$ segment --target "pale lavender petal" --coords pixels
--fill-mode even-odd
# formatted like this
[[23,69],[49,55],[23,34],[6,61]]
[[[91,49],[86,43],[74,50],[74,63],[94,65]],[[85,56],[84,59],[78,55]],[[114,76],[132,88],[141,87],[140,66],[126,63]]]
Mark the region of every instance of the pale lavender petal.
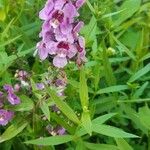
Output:
[[57,49],[57,45],[58,43],[53,41],[49,41],[47,44],[48,53],[51,55],[57,54],[56,53]]
[[43,90],[45,87],[46,86],[42,83],[36,83],[36,86],[38,90]]
[[73,27],[72,26],[72,25],[67,22],[63,22],[60,26],[60,27],[62,34],[66,35],[71,33]]
[[83,4],[84,4],[86,0],[77,0],[76,2],[76,6],[78,10]]
[[56,0],[55,3],[55,7],[54,5],[55,9],[59,9],[58,10],[60,9],[61,10],[66,2],[66,0]]
[[59,68],[62,68],[67,65],[67,61],[66,57],[63,57],[55,56],[53,60],[54,67],[55,66]]
[[74,5],[70,2],[71,3],[67,3],[64,8],[64,10],[65,18],[69,20],[69,23],[72,23],[73,22],[73,18],[77,16],[78,14],[78,13]]
[[63,32],[60,31],[60,28],[57,28],[55,31],[55,37],[58,42],[61,41],[66,41],[67,39],[65,35],[61,33]]
[[78,33],[79,33],[81,28],[84,26],[84,22],[80,21],[81,22],[78,22],[75,26],[73,30],[73,32]]
[[85,49],[85,41],[84,37],[80,36],[78,40],[79,42],[80,47],[84,49]]
[[47,58],[48,54],[48,49],[46,48],[46,44],[42,42],[39,42],[37,45],[38,53],[41,60],[45,60]]
[[70,50],[69,48],[67,56],[70,58],[74,57],[77,53],[77,50],[75,46],[74,45],[70,45]]
[[39,15],[40,19],[45,20],[49,20],[50,18],[50,13],[54,7],[54,4],[52,0],[51,0],[47,2],[45,6],[39,13]]

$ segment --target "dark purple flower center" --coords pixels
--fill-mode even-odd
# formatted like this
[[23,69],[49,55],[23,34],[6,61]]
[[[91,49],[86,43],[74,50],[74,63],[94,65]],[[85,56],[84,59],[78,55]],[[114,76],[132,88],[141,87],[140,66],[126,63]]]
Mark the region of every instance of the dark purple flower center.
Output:
[[60,23],[62,23],[63,22],[64,14],[62,11],[58,10],[57,10],[53,13],[52,18],[53,18],[59,22]]
[[62,49],[60,48],[64,49],[69,50],[69,44],[65,42],[61,41],[63,42],[59,42],[59,45],[58,43],[57,48],[59,48]]

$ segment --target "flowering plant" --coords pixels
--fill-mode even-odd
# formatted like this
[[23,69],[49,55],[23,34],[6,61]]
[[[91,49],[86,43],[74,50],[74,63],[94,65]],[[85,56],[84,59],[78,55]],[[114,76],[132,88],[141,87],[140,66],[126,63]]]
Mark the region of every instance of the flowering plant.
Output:
[[150,99],[149,88],[150,90],[149,78],[150,68],[149,57],[149,45],[150,41],[149,22],[150,18],[149,11],[149,0],[111,0],[36,0],[23,0],[19,1],[5,0],[1,0],[0,3],[0,150],[58,150],[126,150],[145,150],[150,149],[149,138],[149,134],[150,124],[149,120],[150,108],[149,103]]

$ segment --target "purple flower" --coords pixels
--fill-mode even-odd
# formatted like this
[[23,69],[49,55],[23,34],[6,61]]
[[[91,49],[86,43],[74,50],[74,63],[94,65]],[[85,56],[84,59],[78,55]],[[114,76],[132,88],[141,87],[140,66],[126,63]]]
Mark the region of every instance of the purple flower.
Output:
[[57,129],[57,133],[58,135],[62,135],[66,134],[66,132],[65,128],[62,127],[58,127]]
[[16,70],[16,72],[15,77],[19,79],[20,81],[25,80],[27,79],[28,75],[28,73],[24,70]]
[[0,125],[5,126],[12,118],[14,114],[13,112],[2,109],[0,109]]
[[14,90],[12,86],[10,85],[4,85],[4,90],[8,91],[7,92],[7,98],[9,102],[13,105],[16,105],[20,103],[20,98],[14,94]]
[[36,86],[38,90],[43,90],[45,87],[43,83],[37,83]]
[[7,84],[3,86],[4,90],[5,90],[9,93],[13,93],[14,91],[13,87],[10,85]]
[[62,68],[67,65],[68,61],[72,59],[72,58],[76,58],[77,61],[81,63],[85,61],[85,42],[83,37],[79,36],[80,29],[85,25],[82,21],[75,21],[75,17],[79,16],[78,12],[77,10],[82,6],[85,1],[86,0],[78,0],[74,2],[70,0],[48,0],[46,3],[44,8],[40,11],[39,16],[44,22],[42,26],[42,30],[39,35],[42,39],[41,41],[37,43],[37,46],[38,54],[41,60],[45,60],[50,54],[52,58],[53,56],[53,65],[59,68]]
[[13,93],[8,93],[8,94],[7,98],[9,102],[13,105],[21,104],[20,103],[20,98]]
[[57,126],[54,128],[53,126],[49,125],[48,126],[47,124],[46,129],[50,135],[51,134],[53,136],[60,135],[64,135],[66,132],[65,128],[61,127],[62,126]]

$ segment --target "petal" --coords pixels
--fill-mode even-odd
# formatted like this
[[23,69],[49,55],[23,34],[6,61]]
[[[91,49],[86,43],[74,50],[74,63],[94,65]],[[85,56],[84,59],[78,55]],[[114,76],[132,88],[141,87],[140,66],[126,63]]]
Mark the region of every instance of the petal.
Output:
[[68,51],[67,57],[68,56],[70,58],[74,57],[76,55],[77,51],[76,47],[73,45],[68,46],[70,47]]
[[60,28],[61,32],[65,35],[71,33],[73,27],[72,26],[72,25],[67,22],[63,22],[60,26]]
[[63,68],[65,65],[66,67],[67,61],[66,57],[63,57],[55,56],[53,60],[53,63],[55,67],[62,68]]
[[9,93],[7,97],[8,101],[13,105],[19,104],[20,102],[20,98],[18,97],[13,93]]
[[67,39],[65,35],[60,31],[60,28],[57,28],[55,31],[55,37],[58,42],[61,41],[66,41]]
[[46,59],[48,55],[48,51],[45,45],[45,43],[43,43],[42,41],[37,44],[38,54],[41,60],[45,60]]
[[57,42],[51,41],[47,43],[48,52],[51,56],[52,55],[56,54],[57,48]]
[[85,2],[85,0],[77,0],[75,6],[76,4],[77,9],[79,9]]
[[72,23],[73,20],[72,19],[78,15],[77,9],[76,9],[74,5],[70,2],[71,3],[67,3],[64,8],[64,10],[65,18],[69,19],[69,23]]
[[80,21],[80,23],[79,21],[75,27],[74,26],[73,32],[75,32],[79,33],[81,28],[84,26],[84,22]]
[[39,13],[39,18],[43,20],[49,20],[50,18],[50,13],[54,7],[54,2],[51,0],[49,0],[45,5],[45,6]]
[[84,37],[80,36],[78,40],[79,42],[80,47],[84,49],[85,49],[85,41]]
[[55,7],[54,5],[55,9],[60,9],[61,10],[66,2],[66,0],[56,0],[55,3]]

